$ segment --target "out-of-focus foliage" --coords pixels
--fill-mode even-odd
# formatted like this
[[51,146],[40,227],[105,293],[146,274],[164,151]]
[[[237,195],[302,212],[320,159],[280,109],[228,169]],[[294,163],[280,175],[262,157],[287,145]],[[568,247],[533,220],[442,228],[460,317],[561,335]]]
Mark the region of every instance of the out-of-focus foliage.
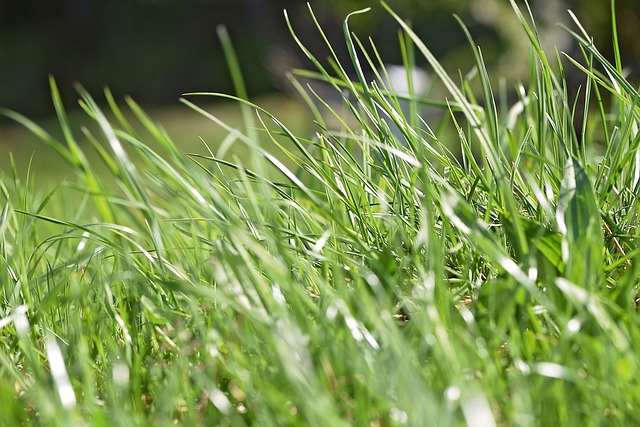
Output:
[[[475,41],[482,46],[484,53],[496,58],[503,66],[504,74],[514,74],[508,70],[513,66],[522,69],[527,61],[523,59],[528,53],[521,28],[512,15],[511,5],[505,0],[397,0],[388,2],[403,16],[411,18],[414,29],[435,53],[459,53],[460,43],[466,44],[460,33],[454,33],[455,26],[450,25],[453,14],[459,15],[472,32]],[[569,51],[576,49],[567,33],[556,24],[574,26],[567,10],[572,11],[595,38],[595,42],[607,53],[611,48],[611,2],[606,0],[528,0],[544,43],[549,50],[557,46],[560,50]],[[616,7],[621,50],[626,54],[627,63],[637,66],[640,55],[640,47],[638,43],[640,18],[640,4],[635,0],[616,0]],[[384,35],[386,28],[381,22],[390,22],[382,9],[374,6],[371,12],[352,24],[356,29],[375,29],[374,33],[379,37]],[[339,15],[343,15],[355,9],[370,6],[375,2],[364,0],[323,0],[325,4]],[[468,50],[463,46],[464,55],[468,55]],[[524,1],[517,2],[524,5]]]
[[[231,86],[216,35],[216,25],[226,24],[238,49],[241,63],[253,94],[280,88],[272,76],[291,66],[303,65],[286,30],[282,10],[286,8],[296,24],[296,30],[315,52],[322,52],[322,42],[308,16],[306,2],[291,0],[123,0],[116,2],[92,0],[59,0],[50,2],[33,2],[3,1],[0,5],[0,81],[4,82],[0,95],[0,105],[33,114],[49,110],[47,75],[52,74],[57,78],[64,94],[73,96],[72,82],[79,81],[92,91],[108,84],[117,96],[127,93],[145,103],[173,102],[182,92],[194,90],[231,91]],[[470,56],[463,33],[457,30],[453,15],[458,14],[468,26],[490,66],[501,68],[498,74],[517,77],[525,73],[528,51],[522,48],[523,35],[506,0],[389,0],[392,7],[410,20],[416,32],[443,61],[463,70],[469,65]],[[311,0],[311,4],[335,46],[342,46],[342,20],[351,11],[372,6],[371,12],[353,19],[350,26],[365,40],[370,34],[388,62],[401,62],[397,47],[397,27],[375,0]],[[599,46],[610,46],[609,2],[605,0],[531,0],[532,9],[548,45],[571,51],[570,39],[555,26],[556,22],[571,24],[566,9],[572,9],[594,36]],[[625,62],[633,67],[632,58],[640,58],[638,39],[639,7],[636,0],[617,0],[620,41]]]

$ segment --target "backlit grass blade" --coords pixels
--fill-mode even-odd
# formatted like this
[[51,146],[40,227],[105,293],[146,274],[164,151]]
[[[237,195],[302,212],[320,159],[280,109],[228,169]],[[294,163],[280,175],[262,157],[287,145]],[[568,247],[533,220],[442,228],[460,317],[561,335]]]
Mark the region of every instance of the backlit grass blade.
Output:
[[[239,98],[248,100],[249,99],[241,68],[232,42],[227,30],[222,24],[215,29],[223,49],[226,61],[236,94]],[[256,123],[251,109],[248,105],[240,104],[245,128],[245,133],[254,141],[258,142],[258,134],[256,131]]]
[[562,247],[562,257],[566,267],[566,278],[572,282],[584,285],[586,289],[596,290],[602,283],[603,249],[604,245],[600,212],[589,178],[576,158],[570,158],[565,167],[565,172],[560,191],[557,207],[557,222],[559,230],[563,236]]

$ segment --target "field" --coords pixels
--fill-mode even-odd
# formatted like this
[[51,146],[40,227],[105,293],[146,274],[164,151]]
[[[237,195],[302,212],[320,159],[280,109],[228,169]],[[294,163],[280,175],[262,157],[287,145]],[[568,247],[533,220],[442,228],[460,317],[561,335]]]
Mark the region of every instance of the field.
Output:
[[[60,127],[54,134],[15,112],[2,112],[27,128],[65,163],[65,178],[39,184],[39,165],[7,173],[0,183],[0,425],[152,425],[473,426],[640,425],[640,329],[637,310],[640,252],[636,246],[640,179],[640,94],[625,77],[619,51],[611,62],[603,57],[579,23],[569,30],[583,49],[580,59],[541,50],[533,18],[511,4],[531,44],[529,81],[508,88],[486,70],[481,51],[470,38],[469,53],[477,58],[477,68],[450,75],[399,16],[399,45],[409,71],[420,56],[432,67],[433,95],[395,93],[374,46],[350,33],[348,16],[344,36],[356,73],[351,79],[337,58],[328,70],[300,44],[318,69],[300,73],[323,81],[343,97],[341,103],[327,102],[302,85],[298,87],[309,113],[277,117],[281,105],[248,101],[230,40],[223,40],[238,96],[206,93],[185,95],[182,104],[194,116],[209,121],[212,134],[189,136],[190,121],[172,129],[194,148],[178,148],[172,135],[131,100],[118,101],[106,94],[103,109],[89,93],[79,89],[84,119],[69,118],[51,79],[52,96]],[[581,71],[580,97],[574,97],[564,75],[570,67]],[[234,101],[242,120],[208,103],[214,98]],[[422,121],[424,106],[441,112],[434,121]],[[366,64],[380,72],[371,78],[362,70]]]

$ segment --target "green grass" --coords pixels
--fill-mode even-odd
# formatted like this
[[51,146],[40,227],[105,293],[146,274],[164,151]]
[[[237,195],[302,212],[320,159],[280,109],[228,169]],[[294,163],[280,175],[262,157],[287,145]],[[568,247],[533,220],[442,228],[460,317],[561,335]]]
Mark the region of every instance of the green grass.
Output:
[[[56,183],[73,174],[64,158],[56,155],[55,149],[43,145],[40,139],[23,126],[9,121],[4,126],[0,126],[0,172],[10,176],[12,172],[12,160],[8,153],[12,154],[13,160],[19,172],[24,173],[30,165],[37,175],[37,190],[49,191]],[[193,114],[192,110],[183,105],[173,105],[147,110],[150,117],[167,131],[180,150],[187,152],[207,153],[206,145],[202,141],[212,146],[219,147],[227,134],[222,128],[211,126],[211,121],[201,115]],[[274,94],[259,97],[256,102],[285,119],[299,133],[307,132],[314,126],[309,120],[310,115],[299,102],[282,95]],[[67,111],[70,128],[78,130],[75,135],[81,148],[91,145],[82,132],[84,126],[94,132],[99,131],[99,126],[77,106]],[[240,109],[235,101],[209,103],[203,107],[233,126],[242,126],[242,118],[239,113]],[[63,138],[58,119],[54,117],[41,120],[38,124],[56,139]],[[225,151],[230,155],[246,156],[247,151],[246,147],[229,141]],[[97,153],[89,149],[85,151],[87,158],[96,165],[99,172],[105,171]],[[122,112],[138,132],[144,132],[144,127],[138,123],[134,114],[127,109]],[[157,141],[145,135],[144,142],[154,149],[158,147]],[[110,111],[104,111],[110,121],[115,118]]]
[[[353,36],[345,19],[345,39],[358,76],[350,81],[337,57],[327,70],[301,45],[318,68],[314,74],[345,94],[343,110],[336,111],[304,92],[317,125],[313,134],[293,132],[267,110],[242,99],[246,125],[233,125],[197,107],[206,94],[185,96],[183,102],[245,148],[239,155],[221,153],[217,140],[205,154],[183,154],[170,137],[131,102],[127,107],[112,101],[104,113],[90,95],[80,90],[81,105],[94,124],[81,145],[51,84],[63,136],[59,141],[20,118],[67,162],[72,175],[49,193],[39,193],[32,174],[18,170],[0,185],[0,425],[289,425],[346,426],[639,425],[640,331],[635,301],[638,291],[637,196],[640,179],[639,94],[623,76],[621,56],[607,63],[580,26],[574,36],[581,43],[584,103],[570,104],[563,72],[573,60],[541,51],[534,23],[513,6],[531,42],[530,80],[513,88],[517,101],[510,103],[487,73],[480,48],[469,47],[477,59],[477,70],[451,77],[399,17],[401,47],[408,68],[419,55],[428,61],[447,99],[407,96],[413,114],[402,116],[396,94],[385,89],[383,72],[373,80],[363,74],[361,64],[380,65],[376,47]],[[424,103],[441,107],[442,119],[423,124],[418,113]],[[239,92],[243,88],[231,45],[221,32]],[[583,128],[573,128],[573,116],[582,109],[589,113]],[[390,121],[402,131],[402,139],[392,136]]]

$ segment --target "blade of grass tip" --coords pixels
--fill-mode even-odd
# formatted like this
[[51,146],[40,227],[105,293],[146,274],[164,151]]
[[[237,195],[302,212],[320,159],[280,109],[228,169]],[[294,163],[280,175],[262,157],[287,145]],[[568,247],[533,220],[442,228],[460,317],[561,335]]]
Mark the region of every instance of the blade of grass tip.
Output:
[[147,208],[143,212],[147,220],[149,226],[154,247],[158,256],[156,258],[162,270],[166,270],[164,261],[165,253],[164,246],[157,213],[150,201],[143,185],[140,179],[135,166],[128,156],[109,121],[90,95],[80,86],[76,87],[83,101],[94,115],[102,131],[113,151],[116,158],[120,163],[123,168],[124,175],[131,190],[135,193],[135,197],[141,200]]
[[[324,206],[322,202],[285,166],[272,155],[263,149],[256,145],[254,141],[246,135],[239,131],[233,128],[223,121],[187,100],[181,97],[180,101],[197,112],[201,114],[220,126],[228,132],[234,134],[236,138],[262,154],[279,169],[285,176],[293,181],[312,201],[320,206]],[[285,133],[293,138],[301,145],[301,149],[305,152],[304,148],[294,135],[282,124],[273,116],[265,110],[250,102],[231,95],[208,93],[193,93],[188,95],[218,96],[236,100],[240,102],[245,102],[257,109],[266,114],[282,128]],[[313,168],[321,169],[320,165],[315,164]],[[310,162],[315,162],[315,159],[309,158]]]
[[499,139],[499,135],[498,114],[493,90],[482,54],[479,48],[475,43],[467,27],[459,16],[453,15],[462,29],[473,52],[475,59],[483,94],[485,119],[489,128],[489,135],[496,147],[500,148]]
[[94,202],[98,210],[105,219],[109,221],[114,221],[114,214],[110,205],[101,197],[102,187],[100,183],[83,152],[76,142],[71,130],[65,110],[54,78],[50,75],[50,86],[55,110],[66,141],[69,148],[69,154],[68,161],[75,167],[81,170],[88,188],[94,196]]
[[[180,152],[171,139],[162,128],[155,124],[149,115],[130,97],[126,95],[125,101],[138,120],[145,128],[149,132],[153,138],[169,151],[175,160],[182,160],[183,158]],[[136,137],[134,136],[136,135],[125,131],[125,134]]]
[[287,72],[286,77],[292,85],[296,91],[303,100],[309,110],[312,114],[312,116],[321,128],[326,129],[327,127],[323,117],[320,111],[301,83],[295,77],[291,72]]
[[[562,55],[567,59],[577,68],[583,73],[594,81],[595,83],[614,95],[619,94],[619,89],[615,81],[607,81],[607,77],[598,71],[593,67],[593,55],[591,55],[592,59],[587,66],[582,65],[576,60],[567,54],[565,53]],[[580,46],[584,56],[587,56],[587,52],[584,46]]]
[[[49,192],[36,209],[35,213],[40,213],[46,206],[50,201],[54,195],[62,185],[64,181],[61,181],[57,183],[53,189],[49,191]],[[1,225],[0,228],[1,230]]]
[[[564,25],[559,24],[559,26],[572,36],[572,37],[590,53],[595,57],[598,62],[602,65],[611,82],[614,86],[615,92],[618,95],[622,94],[621,88],[630,95],[631,100],[621,96],[617,97],[627,104],[635,105],[640,96],[637,91],[622,74],[618,72],[617,68],[608,61],[599,51],[595,46],[592,40],[581,36]],[[570,15],[576,24],[579,25],[578,19],[570,11]]]
[[96,103],[86,90],[78,85],[76,88],[81,97],[81,99],[87,109],[93,116],[99,126],[121,167],[130,184],[135,192],[137,197],[144,199],[146,198],[146,194],[142,188],[137,177],[137,171],[133,163],[124,149],[119,139],[117,138],[114,130],[110,123]]
[[[118,132],[121,138],[133,145],[150,164],[166,173],[166,180],[170,176],[187,190],[187,193],[193,197],[194,201],[205,206],[224,221],[227,217],[217,207],[208,202],[198,189],[188,180],[186,176],[181,173],[170,163],[149,147],[126,133]],[[225,205],[219,205],[221,208]]]
[[210,156],[194,153],[187,153],[184,155],[190,158],[207,174],[213,178],[215,178],[214,173],[204,165],[197,161],[196,159],[202,159],[207,160],[219,165],[224,166],[241,173],[254,180],[262,183],[270,187],[280,195],[283,199],[291,199],[291,197],[282,187],[286,187],[270,180],[249,169],[232,162],[224,160],[212,155]]
[[[415,97],[408,95],[401,95],[395,92],[387,70],[373,41],[370,38],[370,44],[377,63],[374,63],[373,59],[368,53],[361,42],[357,37],[353,36],[364,57],[371,68],[375,78],[373,82],[366,89],[369,95],[370,100],[373,104],[375,111],[370,112],[370,117],[375,117],[374,123],[381,123],[381,118],[380,113],[389,116],[396,126],[406,136],[410,146],[415,146],[415,142],[417,134],[414,130],[414,126],[410,125],[410,131],[407,127],[406,123],[413,119],[414,123],[417,116],[409,114],[407,118],[400,106],[400,98],[408,103],[415,102]],[[391,138],[387,140],[382,138],[382,132],[386,133],[392,129],[387,126],[376,125],[380,134],[379,139],[387,141],[392,145],[396,143],[395,139]],[[384,89],[380,88],[378,82],[383,85]]]
[[[247,105],[251,108],[266,115],[283,131],[285,136],[295,145],[315,169],[319,170],[321,167],[313,156],[311,156],[306,148],[295,134],[288,129],[283,123],[272,114],[263,108],[247,100],[232,95],[217,93],[195,92],[197,93],[187,93],[186,96],[210,96],[231,99]],[[181,97],[181,102],[193,109],[197,112],[214,121],[228,131],[239,137],[243,142],[252,147],[259,148],[257,142],[246,135],[239,132],[201,108]]]
[[[569,136],[572,141],[572,151],[577,158],[584,164],[587,164],[586,149],[586,144],[579,142],[584,140],[579,140],[575,127],[573,125],[579,105],[580,94],[581,88],[577,88],[575,95],[575,99],[570,109],[565,110],[568,114],[565,128],[568,129]],[[568,94],[565,90],[565,96],[568,100]]]
[[24,195],[23,186],[21,183],[18,172],[16,163],[15,162],[15,158],[12,152],[10,151],[9,156],[11,168],[11,176],[15,191],[18,202],[24,204],[25,198],[24,200]]
[[34,122],[23,115],[7,109],[0,109],[0,114],[18,123],[29,131],[48,146],[58,153],[69,165],[76,165],[76,160],[68,148],[67,148],[45,130]]
[[[358,91],[356,86],[347,78],[352,93],[355,95],[365,108],[365,113],[374,124],[378,132],[378,138],[382,140],[388,140],[387,127],[377,125],[382,122],[378,110],[375,106],[371,89],[365,78],[356,49],[351,31],[349,25],[349,19],[353,16],[369,12],[372,8],[366,8],[361,10],[355,11],[347,15],[343,23],[343,30],[348,52],[360,84],[362,92]],[[346,76],[345,72],[338,60],[335,58],[337,64],[340,68],[341,73]],[[363,50],[368,62],[371,63],[365,50]],[[361,92],[364,97],[364,101],[359,95]]]
[[[411,72],[409,66],[405,65],[407,82],[410,87],[408,94],[400,94],[395,91],[392,80],[376,46],[370,37],[369,42],[376,62],[375,63],[359,40],[356,38],[359,46],[373,72],[375,79],[371,85],[370,92],[376,106],[376,116],[378,121],[381,118],[379,114],[381,112],[386,116],[390,117],[407,141],[412,150],[415,152],[416,141],[420,139],[415,129],[415,122],[417,115],[410,112],[408,118],[400,105],[402,101],[410,105],[415,103],[416,99],[412,94],[412,81]],[[388,142],[393,145],[398,145],[395,139],[391,138]],[[402,45],[402,37],[399,35]],[[391,131],[391,128],[385,130]]]
[[[340,73],[340,77],[351,89],[354,93],[356,92],[353,87],[353,83],[341,63],[332,45],[328,39],[314,13],[310,3],[307,3],[309,13],[325,44],[329,50],[333,63],[337,68]],[[371,8],[366,8],[351,13],[346,17],[343,24],[343,28],[345,28],[346,36],[348,38],[348,20],[350,16],[367,12]],[[321,66],[320,70],[324,73],[324,68]],[[365,80],[360,79],[361,83]],[[287,17],[287,23],[288,21],[288,15]]]
[[[349,20],[351,17],[369,12],[372,8],[367,8],[349,13],[344,20],[343,25],[343,30],[346,42],[348,52],[360,83],[362,87],[364,95],[367,101],[367,105],[371,108],[372,106],[371,96],[369,92],[368,87],[355,47],[349,26]],[[341,69],[345,76],[346,76],[342,67]],[[353,89],[355,93],[355,88],[353,88]]]
[[304,167],[304,161],[281,143],[275,136],[273,131],[268,128],[262,117],[258,115],[258,119],[264,130],[267,135],[268,140],[274,145],[289,159],[293,162],[293,164],[299,168]]
[[[450,108],[448,117],[455,129],[460,140],[460,147],[462,152],[465,172],[470,176],[475,175],[477,181],[482,184],[482,187],[487,191],[491,186],[476,159],[472,151],[472,148],[461,126]],[[473,186],[469,194],[469,200],[473,190]]]
[[[383,61],[373,40],[370,36],[368,40],[373,53],[373,58],[368,53],[365,47],[358,37],[354,35],[354,38],[360,50],[364,56],[375,78],[375,81],[384,82],[390,82],[390,79]],[[374,57],[376,61],[374,63],[373,59]],[[385,79],[382,78],[384,74]]]
[[615,0],[611,0],[610,8],[611,12],[611,21],[612,29],[611,27],[612,43],[613,47],[614,57],[616,68],[621,75],[622,73],[622,67],[620,51],[619,43],[618,39],[617,16],[615,8]]
[[567,83],[565,70],[559,53],[556,49],[556,57],[561,84],[559,94],[560,95],[554,105],[561,107],[555,110],[557,119],[558,127],[561,131],[561,140],[566,141],[570,156],[578,156],[580,151],[573,121],[578,102],[580,98],[579,93],[582,87],[579,87],[572,105],[569,105],[568,87]]
[[[335,89],[341,93],[343,93],[345,89],[349,89],[351,83],[360,91],[362,90],[359,83],[353,82],[347,82],[342,79],[325,74],[327,70],[317,72],[311,70],[294,68],[291,72],[296,76],[297,76],[316,81],[328,83]],[[322,67],[319,63],[317,67]]]
[[504,185],[505,179],[505,173],[500,163],[498,155],[485,128],[468,101],[433,54],[416,34],[411,29],[385,2],[380,2],[387,11],[398,23],[411,38],[418,49],[427,60],[446,88],[452,95],[466,118],[481,144],[484,147],[489,168],[500,185]]
[[417,119],[419,116],[419,112],[416,101],[417,96],[422,96],[424,93],[416,94],[413,74],[416,68],[415,59],[415,50],[411,39],[405,32],[398,35],[403,65],[405,69],[405,76],[407,83],[407,94],[409,98],[409,123],[412,128],[415,128],[418,124]]
[[[616,75],[622,77],[622,65],[620,57],[620,48],[618,38],[617,20],[616,18],[615,1],[611,0],[611,30],[613,47]],[[640,180],[640,152],[636,152],[635,167],[634,186],[637,185],[638,180]],[[575,15],[571,14],[572,19],[580,29],[587,39],[589,36],[579,22]],[[626,98],[619,96],[620,102],[620,107],[621,111],[625,108],[624,105]],[[593,54],[591,54],[588,59],[588,68],[591,69]],[[596,94],[599,103],[600,101],[598,89],[596,86]],[[603,126],[606,138],[608,132],[607,131],[606,126]],[[603,123],[606,123],[604,117],[602,117]],[[608,137],[604,140],[608,142]],[[636,104],[637,100],[632,102]],[[588,82],[592,82],[590,78]],[[611,73],[607,73],[611,76]]]
[[[525,0],[525,5],[527,9],[529,18],[529,24],[514,0],[510,0],[511,5],[516,15],[529,39],[534,51],[534,55],[538,60],[531,62],[532,66],[539,61],[541,65],[543,78],[542,80],[538,79],[540,86],[540,90],[545,90],[552,94],[554,90],[561,91],[561,85],[557,77],[552,70],[545,52],[542,47],[538,31],[529,3]],[[547,97],[541,96],[539,103],[546,104],[550,101],[555,100],[554,96]],[[557,163],[564,164],[566,157]],[[556,103],[552,102],[550,108],[556,107]]]
[[[351,136],[355,136],[355,133],[346,122],[344,115],[339,112],[327,101],[323,98],[309,85],[309,90],[316,98],[326,109],[337,121],[341,126],[344,131]],[[328,131],[326,132],[332,135],[336,132],[334,131],[330,132]],[[322,128],[326,130],[328,128],[324,127]]]
[[[285,18],[289,31],[295,42],[305,55],[321,73],[323,81],[330,84],[340,95],[342,100],[358,123],[368,132],[371,132],[366,120],[362,116],[358,110],[353,104],[348,97],[340,88],[340,86],[345,86],[353,91],[355,96],[357,93],[356,86],[351,80],[341,66],[339,68],[341,75],[339,79],[332,77],[326,69],[304,45],[295,32],[292,25],[286,10],[284,12]],[[339,63],[338,59],[331,44],[324,33],[313,12],[309,3],[308,7],[312,18],[320,34],[332,55],[333,61]],[[369,136],[374,137],[373,132]]]
[[[4,178],[4,172],[0,173],[0,194],[4,199],[8,201],[10,197],[9,195],[9,191],[3,179],[1,178]],[[11,158],[11,154],[10,152],[10,156]]]
[[104,91],[106,100],[111,110],[125,132],[131,135],[135,136],[136,134],[133,128],[122,112],[114,98],[109,88],[105,88]]
[[[93,236],[95,236],[98,242],[103,245],[109,245],[110,241],[95,230],[94,227],[99,226],[103,226],[107,228],[113,224],[104,223],[86,224],[84,225],[43,215],[25,211],[20,209],[15,209],[14,211],[20,214],[53,224],[61,226],[68,229],[77,230],[88,233]],[[127,227],[123,226],[117,226],[113,225],[113,228],[121,229],[132,234],[136,233]]]
[[529,23],[516,3],[515,0],[510,0],[510,3],[519,21],[530,41],[531,45],[534,49],[536,54],[541,61],[545,70],[549,70],[549,68],[546,56],[541,46],[538,30],[530,8],[529,3],[525,0],[525,5],[529,13],[530,21],[530,25]]
[[[611,138],[610,131],[607,125],[607,111],[600,90],[600,85],[612,94],[615,90],[599,77],[594,70],[593,55],[587,53],[583,46],[579,46],[586,60],[586,67],[576,61],[575,59],[564,53],[564,56],[576,67],[585,74],[588,80],[588,93],[592,89],[596,99],[597,110],[599,115],[603,142],[607,148],[611,145]],[[600,180],[604,174],[604,170],[606,163],[602,162],[600,166],[600,171],[597,176],[594,188],[600,188]],[[589,120],[583,120],[583,141],[585,141]],[[589,117],[587,112],[589,109],[589,96],[585,100],[585,112],[584,117]]]
[[[240,98],[248,100],[249,99],[241,69],[236,53],[225,25],[219,25],[216,29],[218,37],[221,43],[236,95]],[[256,124],[252,109],[245,104],[241,104],[240,106],[245,126],[245,134],[257,143],[259,143],[259,137],[257,131]]]
[[[354,133],[343,133],[334,131],[327,135],[317,134],[318,140],[317,146],[324,154],[328,154],[329,150],[337,159],[338,157],[341,164],[349,169],[356,179],[361,179],[364,187],[368,188],[370,183],[365,177],[369,175],[364,175],[364,168],[356,158],[353,151],[349,149],[345,145],[342,138],[353,140],[363,152],[363,157],[367,158],[366,142],[360,140]],[[331,140],[335,141],[332,144]],[[366,140],[366,137],[362,139]]]
[[77,144],[71,130],[58,88],[53,76],[49,76],[50,89],[55,111],[58,118],[59,124],[63,132],[64,138],[69,148],[71,154],[77,159],[75,163],[76,165],[84,167],[87,163],[86,157]]

